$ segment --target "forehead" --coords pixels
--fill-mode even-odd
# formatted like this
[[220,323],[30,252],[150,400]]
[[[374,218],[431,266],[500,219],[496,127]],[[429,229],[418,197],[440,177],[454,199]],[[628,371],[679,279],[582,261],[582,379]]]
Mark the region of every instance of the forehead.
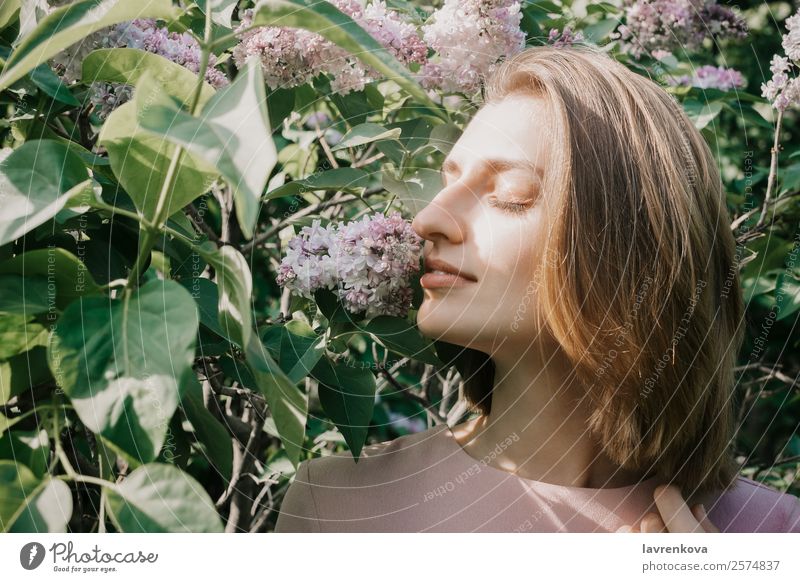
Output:
[[501,100],[484,105],[469,123],[448,157],[460,162],[492,158],[519,159],[539,165],[543,163],[548,146],[545,126],[547,111],[544,99],[521,95],[512,95]]

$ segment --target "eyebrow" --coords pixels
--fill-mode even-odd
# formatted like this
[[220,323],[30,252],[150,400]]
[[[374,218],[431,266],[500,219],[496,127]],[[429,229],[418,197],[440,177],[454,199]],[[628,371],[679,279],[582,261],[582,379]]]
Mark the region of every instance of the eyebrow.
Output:
[[[541,177],[543,173],[542,168],[531,162],[523,160],[496,159],[486,159],[481,162],[496,173],[514,170],[523,170],[531,172]],[[447,157],[442,165],[442,171],[447,172],[458,172],[459,166],[452,158]]]

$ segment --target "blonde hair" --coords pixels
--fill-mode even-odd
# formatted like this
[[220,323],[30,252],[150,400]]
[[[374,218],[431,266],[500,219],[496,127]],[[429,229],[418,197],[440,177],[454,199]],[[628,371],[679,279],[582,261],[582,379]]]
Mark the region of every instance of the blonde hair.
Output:
[[[510,95],[529,95],[544,98],[550,110],[550,135],[558,146],[551,151],[544,187],[554,209],[543,257],[558,256],[558,260],[543,262],[538,295],[542,323],[570,359],[593,407],[589,426],[608,456],[621,467],[656,473],[690,496],[730,487],[739,471],[732,457],[734,365],[743,337],[743,306],[735,257],[735,244],[718,167],[708,145],[676,100],[656,83],[629,70],[594,46],[575,45],[562,48],[534,46],[503,62],[486,83],[485,102],[490,104]],[[486,354],[472,352],[464,387],[467,403],[485,415],[490,411],[494,367]]]

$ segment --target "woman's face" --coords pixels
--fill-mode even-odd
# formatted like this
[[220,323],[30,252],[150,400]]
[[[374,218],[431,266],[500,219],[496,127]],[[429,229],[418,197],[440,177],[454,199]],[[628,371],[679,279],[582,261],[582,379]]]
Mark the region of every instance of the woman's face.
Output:
[[515,95],[481,107],[452,149],[442,167],[443,188],[413,220],[412,227],[424,240],[426,271],[432,258],[444,261],[475,280],[446,281],[446,277],[423,276],[424,299],[417,316],[418,327],[424,335],[490,353],[496,349],[527,348],[537,332],[534,312],[542,245],[547,229],[547,206],[541,187],[550,147],[543,130],[546,113],[544,100],[528,96]]

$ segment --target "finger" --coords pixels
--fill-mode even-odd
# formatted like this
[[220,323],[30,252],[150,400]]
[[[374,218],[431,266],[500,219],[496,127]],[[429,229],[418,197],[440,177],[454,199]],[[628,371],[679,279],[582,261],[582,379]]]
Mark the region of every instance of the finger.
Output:
[[654,492],[654,498],[661,517],[665,524],[668,532],[704,532],[705,530],[690,510],[677,487],[673,485],[659,485]]
[[707,533],[720,533],[720,531],[711,521],[707,514],[706,510],[702,504],[697,504],[692,508],[692,512]]
[[658,514],[653,513],[649,513],[642,519],[641,526],[641,531],[644,533],[667,533],[667,529],[663,520]]
[[632,533],[633,529],[630,525],[624,525],[622,526],[616,530],[616,533]]

